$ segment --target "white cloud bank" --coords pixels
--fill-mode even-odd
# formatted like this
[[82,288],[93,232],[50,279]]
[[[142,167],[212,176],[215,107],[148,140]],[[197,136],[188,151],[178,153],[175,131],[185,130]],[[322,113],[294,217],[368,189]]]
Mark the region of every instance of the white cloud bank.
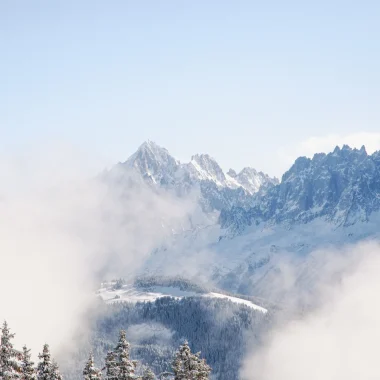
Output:
[[72,335],[79,329],[83,332],[87,327],[86,312],[94,297],[94,291],[98,286],[99,272],[108,277],[133,273],[153,247],[157,245],[168,231],[162,228],[162,219],[168,225],[182,219],[191,206],[166,196],[155,194],[147,188],[131,189],[121,196],[115,194],[97,181],[88,181],[80,169],[84,163],[72,159],[72,152],[55,152],[51,148],[48,152],[40,150],[21,158],[2,157],[0,167],[0,322],[7,320],[12,331],[16,333],[15,343],[19,349],[24,343],[32,348],[34,356],[42,350],[42,345],[46,342],[52,346],[53,354],[57,354],[64,345],[70,344]]
[[[244,366],[242,379],[249,380],[374,380],[380,377],[379,345],[380,337],[380,305],[379,301],[380,285],[380,246],[366,243],[355,247],[352,254],[346,257],[351,261],[350,270],[346,272],[341,281],[329,286],[323,285],[318,302],[319,307],[299,320],[294,320],[284,326],[280,326],[270,334],[270,338],[266,345],[261,349],[248,356]],[[334,251],[329,254],[330,261],[334,262]]]

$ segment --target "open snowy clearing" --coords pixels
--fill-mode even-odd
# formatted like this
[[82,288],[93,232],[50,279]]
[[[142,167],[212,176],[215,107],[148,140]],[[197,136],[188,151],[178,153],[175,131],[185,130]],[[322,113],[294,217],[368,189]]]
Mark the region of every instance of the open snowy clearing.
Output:
[[266,313],[267,309],[257,305],[250,301],[235,297],[213,292],[203,294],[190,291],[186,291],[173,287],[155,286],[151,287],[149,291],[137,288],[132,285],[125,285],[119,289],[115,289],[111,286],[104,286],[99,289],[98,293],[106,303],[125,302],[130,302],[134,303],[141,302],[152,302],[160,298],[169,296],[178,299],[194,296],[225,299],[237,304],[245,305],[253,309]]

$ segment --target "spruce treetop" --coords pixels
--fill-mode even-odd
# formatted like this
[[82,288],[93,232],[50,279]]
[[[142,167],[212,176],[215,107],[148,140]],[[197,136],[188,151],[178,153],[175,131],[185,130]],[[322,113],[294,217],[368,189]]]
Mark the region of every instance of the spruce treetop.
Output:
[[97,368],[95,366],[94,362],[94,358],[92,352],[91,352],[88,360],[83,371],[84,379],[87,380],[97,380],[101,379],[101,371]]
[[20,378],[20,367],[17,358],[17,353],[13,346],[11,340],[14,338],[15,334],[11,334],[8,325],[5,320],[1,329],[2,334],[0,344],[0,378],[3,380],[12,380]]
[[193,354],[191,350],[187,341],[185,341],[183,345],[182,344],[176,354],[173,364],[174,378],[176,380],[208,380],[211,369],[207,364],[205,360],[200,358],[200,352]]

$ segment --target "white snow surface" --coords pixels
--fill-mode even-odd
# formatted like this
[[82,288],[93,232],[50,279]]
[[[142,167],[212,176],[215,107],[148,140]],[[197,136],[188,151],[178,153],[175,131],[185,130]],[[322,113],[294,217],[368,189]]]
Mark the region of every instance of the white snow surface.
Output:
[[225,299],[237,304],[245,305],[255,310],[261,311],[263,313],[267,313],[267,309],[257,305],[250,301],[236,297],[225,295],[220,293],[212,292],[202,294],[191,291],[185,291],[175,287],[155,286],[152,287],[148,290],[140,289],[135,287],[131,284],[124,285],[121,289],[113,290],[113,283],[105,283],[97,292],[106,303],[125,302],[137,303],[138,302],[153,302],[157,299],[170,296],[176,299],[180,299],[186,297],[196,297],[194,296]]
[[204,295],[205,297],[218,298],[226,299],[232,301],[233,303],[242,304],[252,308],[256,310],[258,310],[264,313],[267,313],[267,309],[263,308],[264,307],[259,306],[248,300],[243,299],[231,296],[223,295],[225,294],[211,292]]

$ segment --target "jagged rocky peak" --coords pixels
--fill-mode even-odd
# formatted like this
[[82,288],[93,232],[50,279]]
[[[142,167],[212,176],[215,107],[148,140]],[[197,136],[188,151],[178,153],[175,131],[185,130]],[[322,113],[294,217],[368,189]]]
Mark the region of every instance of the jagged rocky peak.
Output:
[[299,175],[300,173],[304,173],[308,171],[321,170],[321,169],[325,170],[333,168],[343,170],[343,166],[347,169],[351,167],[354,163],[356,165],[367,160],[368,155],[364,146],[359,149],[353,148],[347,145],[343,145],[342,147],[336,146],[334,150],[328,154],[324,153],[315,153],[312,159],[305,157],[298,157],[290,169],[283,175],[282,182],[290,181],[294,175]]
[[172,157],[166,149],[149,140],[145,141],[133,155],[128,158],[128,160],[123,164],[136,170],[145,178],[149,178],[155,183],[169,183],[174,181],[173,177],[180,164],[176,159]]
[[355,148],[351,148],[349,145],[345,144],[344,144],[341,149],[339,146],[336,146],[332,154],[337,155],[342,155],[346,154],[346,155],[351,153],[363,155],[367,155],[366,149],[364,145],[359,149]]
[[312,160],[316,162],[316,161],[320,161],[321,160],[325,157],[326,157],[326,153],[315,153],[312,159]]
[[[238,226],[240,230],[246,225],[259,222],[282,223],[305,223],[321,217],[342,226],[350,225],[360,221],[366,221],[372,212],[380,210],[380,164],[379,153],[368,155],[364,146],[360,149],[353,149],[346,145],[341,148],[337,147],[328,154],[321,153],[314,155],[313,159],[299,157],[288,171],[283,175],[282,182],[268,191],[253,208],[240,214],[233,210],[225,212],[221,221],[226,225]],[[234,212],[238,218],[234,219]]]
[[360,149],[353,149],[346,145],[341,148],[337,146],[332,153],[325,154],[321,153],[314,156],[312,160],[305,157],[298,158],[288,172],[284,174],[282,182],[282,189],[280,193],[284,207],[301,212],[310,219],[316,214],[329,214],[332,220],[337,218],[341,221],[340,215],[347,215],[348,211],[361,208],[366,216],[369,209],[362,201],[356,201],[355,197],[363,198],[357,193],[372,183],[369,190],[378,190],[377,177],[379,169],[372,156],[368,155],[364,147]]
[[233,189],[242,188],[249,194],[253,194],[259,191],[262,186],[269,187],[278,184],[278,179],[269,177],[269,176],[250,167],[246,167],[237,174],[233,169],[229,169],[228,173],[224,173],[222,169],[218,164],[215,159],[206,154],[192,156],[190,164],[192,166],[193,173],[197,178],[214,182],[219,186]]
[[138,149],[127,161],[116,166],[109,174],[117,177],[119,182],[124,183],[131,182],[132,176],[135,184],[142,180],[149,185],[171,191],[180,196],[185,195],[192,191],[200,189],[200,202],[205,209],[218,210],[236,205],[250,205],[252,195],[262,189],[269,189],[275,182],[270,177],[251,168],[245,168],[238,175],[230,170],[229,174],[225,173],[218,163],[209,154],[199,154],[192,156],[191,161],[187,163],[180,163],[164,148],[153,142],[148,140],[141,145]]
[[168,150],[158,145],[154,142],[148,140],[141,144],[136,152],[126,161],[131,163],[135,166],[141,164],[149,166],[150,164],[155,163],[161,165],[165,165],[176,166],[180,163],[169,154]]
[[259,174],[254,168],[248,167],[246,167],[242,169],[239,174],[240,175],[254,176]]
[[248,167],[244,167],[235,178],[241,186],[248,190],[251,194],[255,193],[259,191],[261,187],[266,186],[272,186],[278,184],[278,178],[272,178],[262,172],[257,172],[254,168]]
[[203,180],[207,180],[215,182],[218,186],[225,186],[226,177],[222,169],[219,165],[214,158],[211,157],[207,154],[199,154],[192,156],[190,164],[195,170],[194,172],[198,177],[199,179]]
[[228,172],[227,171],[227,176],[228,174],[231,178],[235,178],[237,175],[236,171],[231,168],[230,168]]

